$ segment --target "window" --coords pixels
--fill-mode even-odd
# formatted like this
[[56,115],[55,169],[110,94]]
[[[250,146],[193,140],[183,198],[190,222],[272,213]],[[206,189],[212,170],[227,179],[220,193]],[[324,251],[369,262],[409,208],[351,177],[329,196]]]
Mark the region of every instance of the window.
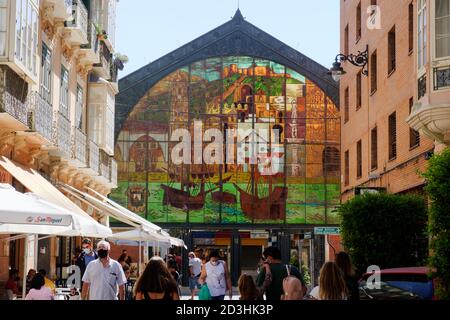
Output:
[[[16,0],[16,27],[15,34],[16,42],[14,54],[16,58],[33,76],[37,76],[37,56],[38,36],[39,14],[39,3],[34,0]],[[0,21],[6,21],[6,16],[1,18]]]
[[347,123],[349,120],[349,88],[348,86],[345,90],[344,101],[344,123]]
[[344,37],[344,54],[347,55],[349,54],[349,28],[348,23],[346,27],[345,26]]
[[41,70],[41,76],[40,93],[42,98],[49,103],[52,104],[52,66],[52,54],[49,48],[43,42],[42,47]]
[[389,116],[388,125],[389,129],[388,127],[389,133],[388,131],[389,145],[389,160],[394,160],[397,156],[397,144],[396,123],[396,114],[395,112]]
[[435,17],[435,26],[436,48],[436,58],[450,57],[450,0],[436,0]]
[[409,37],[409,50],[410,54],[413,50],[414,44],[414,7],[413,3],[410,3],[408,7],[408,19]]
[[388,35],[388,73],[389,75],[396,70],[396,36],[395,25],[390,31]]
[[[420,136],[419,132],[416,131],[411,128],[410,129],[410,149],[416,148],[416,147],[420,146]],[[409,114],[411,114],[414,103],[414,99],[412,98],[410,98],[409,103]]]
[[371,57],[370,62],[371,69],[370,73],[371,81],[371,94],[373,94],[377,89],[377,52],[376,50],[372,53]]
[[83,96],[84,98],[84,93],[82,87],[79,85],[77,85],[76,102],[76,112],[75,127],[79,130],[83,130],[83,115],[84,103]]
[[426,0],[418,0],[418,57],[418,68],[421,69],[427,62],[427,50],[426,52],[427,44],[427,19]]
[[378,167],[378,139],[377,128],[373,128],[371,132],[371,168],[372,170],[376,170]]
[[357,144],[357,178],[361,178],[362,176],[362,142],[360,139]]
[[361,26],[362,21],[361,8],[361,3],[359,3],[356,10],[356,41],[357,43],[360,39],[362,35],[362,24]]
[[61,66],[61,73],[60,100],[60,106],[59,110],[62,115],[66,117],[66,119],[69,119],[69,113],[70,115],[69,106],[69,73],[67,69],[63,66]]
[[361,109],[362,101],[362,76],[361,72],[362,71],[358,72],[356,80],[356,109],[357,111],[360,107]]
[[349,151],[346,151],[345,154],[345,165],[344,182],[347,187],[349,184]]

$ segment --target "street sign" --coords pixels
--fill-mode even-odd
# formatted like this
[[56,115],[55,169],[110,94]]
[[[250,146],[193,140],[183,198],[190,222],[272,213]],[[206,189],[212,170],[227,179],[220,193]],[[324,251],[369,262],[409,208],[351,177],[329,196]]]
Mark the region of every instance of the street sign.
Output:
[[317,235],[340,235],[340,228],[338,227],[317,227],[315,228],[314,229],[314,234]]
[[304,234],[304,239],[307,240],[311,239],[312,237],[312,233],[310,232],[308,232]]

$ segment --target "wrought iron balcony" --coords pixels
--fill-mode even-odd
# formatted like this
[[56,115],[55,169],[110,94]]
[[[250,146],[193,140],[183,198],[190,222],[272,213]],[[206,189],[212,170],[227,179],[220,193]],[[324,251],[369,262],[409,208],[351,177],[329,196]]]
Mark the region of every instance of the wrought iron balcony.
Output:
[[110,163],[110,157],[105,152],[101,151],[100,152],[100,170],[101,182],[105,183],[106,184],[110,183],[111,178]]
[[434,68],[434,90],[449,89],[450,87],[450,65],[446,67]]
[[87,138],[85,134],[80,130],[78,128],[74,128],[73,143],[72,154],[72,158],[80,163],[83,167],[87,165]]
[[420,99],[424,96],[426,95],[427,91],[427,79],[426,75],[423,75],[418,81],[418,99]]
[[57,124],[56,133],[57,135],[55,141],[58,148],[60,152],[62,152],[65,156],[69,157],[71,154],[71,125],[70,120],[66,118],[66,116],[59,112],[58,111],[57,120]]
[[114,188],[118,186],[117,183],[118,170],[117,161],[113,158],[111,156],[110,168],[111,172],[110,177],[111,184],[112,184]]
[[66,30],[69,31],[68,36],[70,42],[77,44],[88,44],[88,12],[86,8],[81,0],[73,0],[72,5],[72,19],[65,22]]
[[35,131],[38,133],[49,142],[53,142],[53,118],[54,120],[53,111],[53,106],[49,103],[36,92],[31,95],[32,103],[32,107],[30,110],[29,126],[31,130]]
[[99,173],[99,163],[100,157],[99,152],[99,148],[93,141],[89,141],[89,167],[91,171],[98,175]]
[[99,56],[100,48],[100,42],[98,38],[96,28],[93,22],[89,20],[88,29],[88,43],[81,45],[81,52],[85,54],[81,59],[82,62],[86,64],[96,64],[100,63],[100,54]]
[[1,99],[0,104],[0,113],[4,112],[8,114],[17,120],[22,124],[26,126],[28,125],[28,113],[30,109],[32,103],[29,96],[23,101],[14,96],[9,92],[5,90]]
[[107,80],[111,78],[111,72],[112,56],[110,51],[104,42],[100,42],[100,61],[99,63],[94,65],[94,72],[95,72],[97,76]]

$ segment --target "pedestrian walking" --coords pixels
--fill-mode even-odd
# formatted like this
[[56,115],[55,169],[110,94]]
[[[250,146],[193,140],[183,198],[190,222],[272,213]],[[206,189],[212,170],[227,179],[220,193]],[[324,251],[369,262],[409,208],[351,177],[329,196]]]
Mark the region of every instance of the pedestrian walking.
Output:
[[347,289],[344,278],[344,274],[335,262],[327,262],[321,269],[319,279],[319,286],[315,287],[311,292],[310,295],[313,299],[320,300],[347,300],[348,296]]
[[45,284],[45,278],[39,273],[37,273],[33,278],[31,281],[30,288],[30,292],[26,295],[25,300],[54,300],[54,295],[50,288],[46,287]]
[[87,267],[90,262],[94,261],[99,258],[98,257],[97,253],[93,250],[92,241],[89,239],[84,239],[82,242],[82,251],[78,256],[77,260],[76,261],[76,265],[80,268],[81,274],[82,278],[84,274]]
[[133,300],[133,292],[134,282],[130,279],[131,273],[130,266],[127,264],[126,264],[122,267],[126,278],[125,289],[125,300]]
[[284,293],[281,299],[286,301],[289,300],[303,300],[303,290],[301,281],[297,278],[293,276],[287,276],[283,281],[283,289]]
[[359,288],[358,279],[355,275],[354,268],[352,264],[350,256],[345,252],[341,252],[336,255],[336,260],[335,258],[336,263],[343,273],[345,282],[348,290],[349,300],[356,301],[360,299],[359,292]]
[[[306,287],[302,276],[298,268],[294,266],[283,264],[281,260],[281,253],[279,249],[275,247],[269,247],[264,250],[263,255],[266,263],[269,264],[272,276],[272,280],[269,286],[267,287],[265,292],[266,296],[266,300],[273,301],[279,301],[284,294],[283,285],[283,281],[286,277],[291,276],[298,278],[301,282],[303,291],[305,291]],[[262,287],[264,283],[266,273],[266,269],[264,267],[258,275],[256,283],[258,287]]]
[[238,287],[240,295],[240,300],[250,301],[259,300],[264,300],[264,294],[266,290],[270,285],[272,280],[272,275],[270,269],[269,263],[264,263],[261,267],[261,269],[265,269],[265,278],[262,287],[257,287],[255,282],[252,276],[245,274],[241,275],[238,281]]
[[195,296],[197,292],[201,287],[199,281],[202,269],[202,262],[200,258],[193,252],[188,253],[189,261],[189,287],[191,292],[191,296],[190,300],[194,300]]
[[81,296],[82,300],[118,300],[116,299],[124,300],[125,296],[125,290],[124,286],[126,282],[126,278],[122,266],[116,261],[110,258],[109,255],[111,248],[109,243],[105,241],[100,241],[97,245],[98,258],[88,264],[82,280],[83,282],[82,294]]
[[218,250],[212,250],[209,255],[209,261],[202,266],[202,271],[200,276],[199,281],[202,284],[206,283],[209,290],[211,296],[211,300],[224,300],[227,289],[229,293],[230,301],[232,298],[232,288],[231,281],[228,270],[226,262],[220,259],[220,254]]
[[166,264],[162,258],[158,257],[152,257],[148,263],[142,275],[138,280],[135,286],[135,294],[136,300],[179,300],[178,288],[175,280],[169,271]]

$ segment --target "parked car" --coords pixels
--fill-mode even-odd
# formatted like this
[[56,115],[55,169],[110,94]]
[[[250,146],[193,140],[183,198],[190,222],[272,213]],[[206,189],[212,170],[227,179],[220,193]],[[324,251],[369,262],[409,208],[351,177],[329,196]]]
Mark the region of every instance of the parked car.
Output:
[[410,299],[433,300],[435,299],[434,290],[434,281],[429,277],[430,271],[428,267],[413,267],[409,268],[404,268],[386,269],[380,271],[381,277],[381,288],[375,289],[368,287],[366,281],[372,274],[368,273],[364,274],[360,281],[359,289],[360,288],[361,299],[378,300],[393,300]]

